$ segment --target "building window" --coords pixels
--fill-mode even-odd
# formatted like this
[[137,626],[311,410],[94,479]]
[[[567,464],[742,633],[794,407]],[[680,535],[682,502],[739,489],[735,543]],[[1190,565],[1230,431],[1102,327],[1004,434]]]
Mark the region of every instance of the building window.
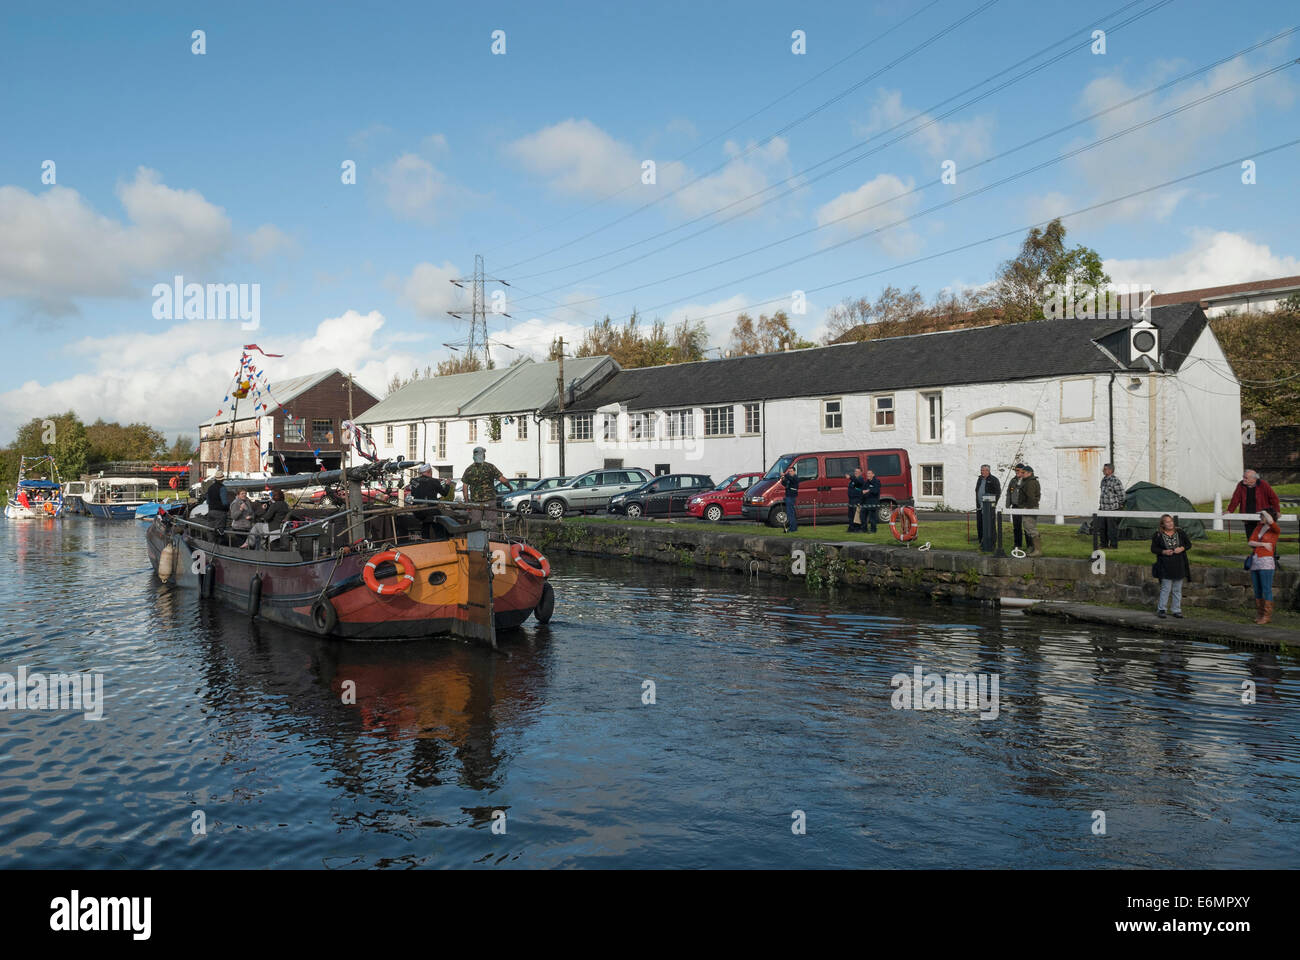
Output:
[[877,430],[889,430],[895,427],[895,401],[893,395],[873,396],[872,401],[873,412],[872,429]]
[[438,426],[437,439],[437,460],[446,460],[447,426],[447,421],[439,421]]
[[694,410],[667,411],[667,431],[666,436],[670,438],[693,438],[695,434],[694,429]]
[[922,409],[921,440],[925,442],[938,442],[942,440],[943,421],[942,398],[941,393],[926,393],[921,395]]
[[827,399],[822,401],[822,432],[842,432],[843,427],[842,414],[842,399]]
[[468,421],[468,441],[472,443],[477,442],[478,434],[478,422],[475,418]]
[[415,422],[407,425],[407,459],[413,461],[418,459],[419,450],[418,441],[418,426]]
[[608,443],[616,442],[617,437],[617,416],[613,414],[603,414],[601,431],[602,441]]
[[528,419],[527,415],[521,415],[516,419],[517,431],[517,440],[527,440],[529,435],[528,426]]
[[558,442],[560,437],[560,422],[558,418],[549,419],[549,432],[548,436],[549,442]]
[[286,443],[305,443],[304,426],[303,421],[299,420],[290,420],[285,423],[284,432],[284,438]]
[[757,403],[744,404],[744,428],[746,434],[759,434],[762,428],[761,415],[761,405]]
[[585,415],[575,415],[568,418],[568,440],[573,441],[587,441],[592,439],[593,423],[593,415],[587,414]]
[[394,444],[394,427],[388,424],[385,428],[385,446],[391,448]]
[[328,419],[313,419],[311,422],[312,436],[312,442],[316,444],[320,444],[324,443],[328,444],[333,442],[332,420]]
[[942,465],[921,465],[921,497],[926,498],[942,498],[944,494],[944,469]]
[[734,406],[729,405],[717,407],[704,407],[704,435],[709,436],[721,436],[734,434]]

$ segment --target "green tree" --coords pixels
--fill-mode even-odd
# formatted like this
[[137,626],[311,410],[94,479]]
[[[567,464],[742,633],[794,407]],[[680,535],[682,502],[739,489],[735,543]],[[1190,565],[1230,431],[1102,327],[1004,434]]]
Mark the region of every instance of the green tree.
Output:
[[1110,282],[1110,277],[1103,271],[1101,257],[1092,249],[1081,246],[1067,248],[1065,244],[1066,230],[1058,217],[1042,229],[1032,228],[1022,243],[1019,254],[1002,265],[994,282],[991,298],[1009,321],[1018,322],[1041,319],[1050,284],[1059,287],[1102,287]]

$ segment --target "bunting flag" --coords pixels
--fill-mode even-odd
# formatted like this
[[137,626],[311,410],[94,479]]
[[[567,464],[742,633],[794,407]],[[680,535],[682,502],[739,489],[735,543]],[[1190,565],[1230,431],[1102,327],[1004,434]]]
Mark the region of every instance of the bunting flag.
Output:
[[267,353],[256,344],[244,345],[244,351],[256,350],[264,356],[275,358],[283,357],[285,355],[271,354]]

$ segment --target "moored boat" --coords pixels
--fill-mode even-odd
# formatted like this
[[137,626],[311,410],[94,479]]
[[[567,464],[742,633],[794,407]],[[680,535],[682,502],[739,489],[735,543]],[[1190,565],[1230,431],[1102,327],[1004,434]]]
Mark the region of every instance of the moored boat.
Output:
[[155,501],[158,488],[158,480],[150,479],[111,477],[97,477],[88,481],[82,500],[86,510],[92,516],[103,519],[134,519],[137,507]]
[[64,483],[62,492],[64,504],[64,512],[68,514],[83,514],[87,512],[84,505],[83,500],[87,485],[86,481],[69,481]]
[[246,533],[224,529],[224,511],[213,527],[211,518],[159,513],[146,530],[149,558],[159,577],[262,619],[318,635],[359,641],[409,639],[448,634],[496,645],[496,630],[518,627],[531,615],[546,623],[555,603],[546,558],[523,542],[493,537],[465,506],[448,503],[395,506],[365,501],[362,484],[415,465],[382,461],[353,469],[261,479],[224,481],[229,490],[294,489],[323,484],[343,486],[331,499],[344,505],[294,507],[281,530],[260,533],[257,547],[245,545]]
[[7,519],[36,519],[57,517],[63,512],[64,504],[56,464],[52,456],[21,456],[16,489],[6,495],[4,515]]

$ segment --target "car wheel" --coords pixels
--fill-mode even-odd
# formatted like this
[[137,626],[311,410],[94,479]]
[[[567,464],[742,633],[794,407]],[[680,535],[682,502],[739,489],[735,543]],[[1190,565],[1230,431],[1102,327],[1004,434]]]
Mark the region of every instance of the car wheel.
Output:
[[517,511],[520,515],[528,515],[532,513],[532,506],[530,501],[523,501],[518,504]]
[[711,522],[718,522],[722,520],[724,514],[722,509],[718,504],[713,504],[708,507],[705,512],[705,518]]
[[776,507],[770,512],[768,523],[771,526],[784,529],[787,523],[787,519],[786,512],[784,507]]
[[879,522],[888,524],[890,522],[895,505],[891,502],[884,502],[882,501],[879,506],[877,512]]
[[565,504],[562,500],[554,499],[545,504],[545,511],[548,517],[555,520],[562,519],[566,511]]
[[640,518],[642,514],[642,507],[638,504],[634,503],[628,505],[625,509],[626,514],[628,517],[633,519]]

